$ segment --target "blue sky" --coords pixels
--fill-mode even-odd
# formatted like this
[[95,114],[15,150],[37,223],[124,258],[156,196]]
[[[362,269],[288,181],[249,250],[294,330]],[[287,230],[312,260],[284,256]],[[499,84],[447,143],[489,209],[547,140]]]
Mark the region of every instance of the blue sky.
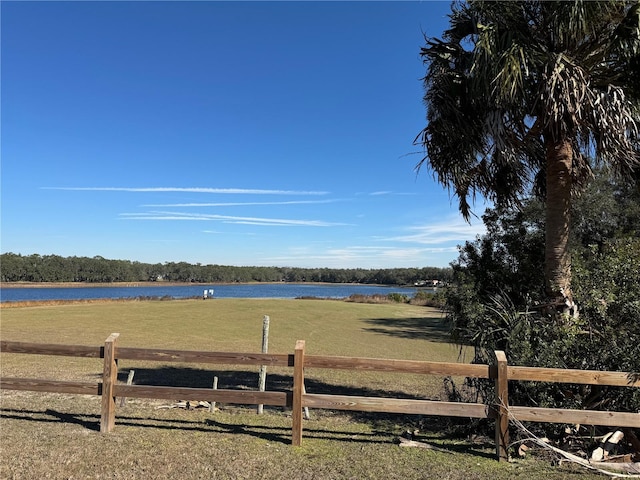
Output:
[[448,2],[1,2],[2,27],[1,116],[1,252],[91,256],[152,262],[184,261],[205,264],[351,268],[377,268],[447,266],[457,255],[456,246],[482,232],[481,220],[466,224],[458,213],[455,201],[425,168],[418,175],[414,169],[423,152],[412,143],[426,122],[421,80],[425,70],[418,55],[424,36],[439,36],[447,26]]

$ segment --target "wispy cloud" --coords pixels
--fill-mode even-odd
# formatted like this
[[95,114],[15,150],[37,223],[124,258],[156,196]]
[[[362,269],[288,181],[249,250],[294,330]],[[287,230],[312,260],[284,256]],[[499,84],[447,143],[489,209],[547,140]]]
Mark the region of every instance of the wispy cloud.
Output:
[[146,212],[144,213],[123,213],[119,215],[124,219],[131,220],[140,220],[179,221],[183,220],[188,221],[220,221],[224,223],[243,224],[263,226],[293,226],[322,227],[341,226],[346,224],[329,222],[317,220],[301,220],[249,217],[231,216],[212,214],[200,214],[180,212]]
[[417,194],[414,192],[400,192],[388,191],[384,190],[382,191],[377,191],[371,192],[365,195],[374,196],[387,196],[391,195],[396,196],[412,196]]
[[325,195],[329,193],[325,191],[305,191],[283,190],[253,189],[225,188],[193,187],[40,187],[43,189],[54,190],[77,191],[109,191],[132,192],[171,192],[194,193],[229,194],[249,194],[272,195]]
[[381,240],[389,241],[406,242],[422,244],[442,244],[455,241],[459,242],[473,239],[478,235],[484,234],[486,230],[483,224],[470,225],[458,219],[448,221],[420,226],[408,227],[406,230],[411,233],[394,237],[387,237]]
[[385,247],[367,246],[352,246],[340,249],[331,249],[327,250],[327,254],[333,256],[338,256],[354,258],[377,258],[381,257],[388,258],[396,258],[400,259],[411,258],[430,253],[456,252],[457,247],[417,248]]
[[264,202],[230,202],[208,203],[184,203],[162,204],[144,204],[143,207],[174,207],[178,208],[193,207],[215,207],[238,206],[262,206],[285,205],[314,204],[325,204],[337,202],[341,200],[310,200],[288,201]]
[[[417,248],[385,247],[367,246],[350,246],[342,248],[320,248],[316,246],[311,247],[292,249],[286,254],[262,259],[268,263],[287,265],[298,265],[303,266],[318,263],[330,267],[338,267],[345,268],[356,267],[366,264],[373,268],[394,268],[403,265],[412,265],[421,264],[429,257],[433,255],[456,253],[457,247]],[[446,264],[447,262],[437,262]]]

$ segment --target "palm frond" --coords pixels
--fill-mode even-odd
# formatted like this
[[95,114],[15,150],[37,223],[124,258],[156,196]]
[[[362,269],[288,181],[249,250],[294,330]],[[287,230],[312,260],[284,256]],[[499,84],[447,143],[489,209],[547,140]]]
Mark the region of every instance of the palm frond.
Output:
[[473,0],[453,6],[450,27],[440,39],[428,39],[421,52],[427,71],[424,79],[427,126],[415,140],[424,147],[425,156],[417,167],[428,166],[440,183],[448,187],[459,200],[461,213],[468,219],[471,201],[477,193],[502,204],[516,203],[521,196],[533,191],[541,193],[539,178],[544,168],[544,140],[548,138],[570,142],[574,152],[574,177],[577,185],[591,176],[591,168],[587,159],[595,156],[598,162],[611,164],[621,175],[628,175],[640,165],[638,129],[640,125],[640,8],[638,0],[489,2]]

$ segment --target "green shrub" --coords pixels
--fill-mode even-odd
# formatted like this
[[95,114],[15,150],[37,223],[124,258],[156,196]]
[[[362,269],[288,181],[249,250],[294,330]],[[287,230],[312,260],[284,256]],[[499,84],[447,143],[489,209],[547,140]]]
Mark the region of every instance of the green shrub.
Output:
[[391,293],[387,295],[388,300],[392,302],[399,303],[407,303],[409,302],[409,298],[407,295],[399,293]]
[[421,290],[416,292],[416,294],[408,302],[413,305],[428,306],[442,309],[445,305],[445,296],[442,289],[435,292],[429,292]]
[[[454,280],[445,293],[446,310],[454,338],[460,343],[474,346],[475,361],[479,363],[494,362],[493,350],[504,350],[511,365],[632,372],[632,379],[640,377],[640,274],[640,222],[627,205],[632,197],[638,199],[639,192],[611,195],[614,199],[598,217],[596,210],[604,208],[602,202],[590,201],[592,193],[587,190],[575,207],[588,214],[574,216],[581,222],[575,227],[572,247],[573,267],[572,291],[580,309],[578,318],[560,322],[539,307],[545,300],[543,288],[544,223],[537,202],[529,202],[519,211],[490,210],[483,217],[488,234],[460,247],[460,257],[453,266]],[[523,405],[636,412],[640,409],[640,389],[623,387],[583,386],[538,382],[511,382],[509,395],[514,404]],[[470,382],[481,398],[492,398],[493,382],[475,380]],[[562,426],[541,424],[534,427],[544,429],[547,435],[562,431]],[[607,182],[599,182],[597,194],[601,196]]]

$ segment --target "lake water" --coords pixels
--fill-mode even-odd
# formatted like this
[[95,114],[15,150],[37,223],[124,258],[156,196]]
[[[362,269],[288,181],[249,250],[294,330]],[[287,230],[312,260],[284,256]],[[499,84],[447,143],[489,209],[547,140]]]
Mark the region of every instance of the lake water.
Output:
[[411,297],[415,295],[417,288],[344,284],[327,285],[323,284],[302,284],[284,283],[277,284],[202,285],[161,286],[103,287],[39,288],[12,288],[0,289],[0,302],[93,299],[110,299],[148,297],[169,297],[177,299],[181,298],[202,297],[205,290],[214,289],[214,298],[281,298],[290,299],[302,297],[337,298],[346,298],[353,294],[372,295],[377,294],[386,295],[392,293],[400,293]]

